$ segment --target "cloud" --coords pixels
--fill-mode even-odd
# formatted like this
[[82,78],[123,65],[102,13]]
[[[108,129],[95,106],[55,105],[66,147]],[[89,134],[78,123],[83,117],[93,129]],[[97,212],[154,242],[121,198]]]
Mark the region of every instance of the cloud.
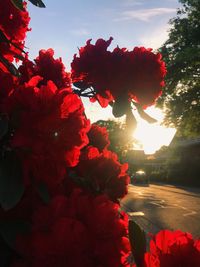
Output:
[[78,29],[70,30],[70,33],[77,36],[84,36],[89,35],[89,31],[87,29],[81,28],[83,29]]
[[152,34],[147,34],[142,36],[139,41],[140,41],[140,45],[147,47],[152,47],[150,48],[156,49],[160,47],[168,38],[168,32],[170,28],[170,25],[168,24],[166,25],[164,25],[157,28],[155,28],[155,30],[150,33]]
[[116,21],[133,20],[139,20],[147,22],[153,17],[168,14],[173,13],[177,10],[174,8],[152,8],[150,9],[143,9],[135,10],[125,11],[121,13],[121,17],[117,19],[115,19]]
[[121,6],[125,7],[138,6],[143,5],[143,1],[139,0],[124,0],[121,4]]

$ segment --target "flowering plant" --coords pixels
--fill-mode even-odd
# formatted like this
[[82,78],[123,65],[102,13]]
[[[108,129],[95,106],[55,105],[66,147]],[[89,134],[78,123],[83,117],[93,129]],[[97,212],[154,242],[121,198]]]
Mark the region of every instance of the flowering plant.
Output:
[[[155,54],[149,49],[135,47],[132,51],[117,47],[111,52],[107,50],[112,38],[107,41],[100,39],[93,46],[90,39],[79,51],[79,55],[74,57],[71,73],[67,72],[61,58],[55,59],[53,49],[39,51],[39,56],[32,62],[24,52],[24,41],[30,20],[25,3],[21,0],[0,1],[0,149],[0,261],[2,267],[56,267],[77,266],[90,267],[106,267],[135,266],[129,259],[132,254],[138,267],[192,266],[196,267],[200,266],[200,240],[194,241],[190,235],[178,231],[174,232],[164,231],[157,234],[150,243],[150,252],[146,252],[146,239],[143,231],[133,222],[128,222],[128,217],[120,208],[120,199],[126,195],[129,178],[127,173],[128,165],[120,163],[116,154],[109,150],[109,137],[106,129],[95,124],[91,125],[85,114],[81,97],[89,97],[91,101],[98,101],[103,108],[111,104],[114,117],[126,116],[128,130],[134,128],[136,121],[132,113],[132,106],[136,107],[140,115],[149,122],[154,121],[143,109],[152,104],[161,93],[161,89],[164,84],[163,80],[166,70],[160,54]],[[29,0],[35,5],[45,7],[41,0]],[[13,61],[21,59],[22,63],[18,69],[13,65]]]

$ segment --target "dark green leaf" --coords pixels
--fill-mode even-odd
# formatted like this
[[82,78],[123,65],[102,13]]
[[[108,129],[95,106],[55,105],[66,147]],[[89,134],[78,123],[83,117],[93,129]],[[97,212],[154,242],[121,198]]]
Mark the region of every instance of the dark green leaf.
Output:
[[24,191],[24,188],[22,170],[21,165],[19,160],[14,152],[6,152],[3,157],[0,161],[0,203],[2,207],[4,210],[8,210],[14,207],[20,200],[23,195]]
[[112,111],[113,115],[117,118],[122,116],[125,115],[130,106],[130,103],[128,101],[128,97],[124,96],[119,96],[121,97],[118,97],[115,101],[113,105]]
[[133,221],[131,219],[129,222],[129,238],[131,246],[132,253],[135,260],[137,266],[139,267],[143,266],[144,256],[144,255],[146,251],[146,241],[145,232],[139,227],[140,226]]
[[75,171],[70,171],[69,173],[69,177],[73,179],[76,179],[78,177]]
[[23,2],[23,0],[11,0],[11,1],[15,7],[22,11],[24,11]]
[[87,89],[89,86],[89,85],[81,81],[79,82],[74,82],[73,84],[74,86],[83,90]]
[[20,75],[18,69],[11,63],[1,55],[0,56],[0,62],[6,67],[8,71],[10,71],[11,74],[17,77],[21,76]]
[[24,53],[26,52],[21,48],[11,41],[9,41],[10,43],[11,44],[17,49]]
[[[0,30],[0,42],[4,42],[8,43],[12,45],[17,49],[24,53],[25,53],[25,51],[10,40],[9,40],[3,32],[3,31]],[[20,58],[18,57],[22,56],[17,54],[13,56]],[[24,59],[19,59],[22,60]]]
[[37,186],[37,190],[39,194],[43,201],[47,204],[50,202],[50,197],[47,186],[44,182],[39,182],[41,183]]
[[46,7],[44,3],[40,0],[29,0],[32,4],[36,6],[41,8],[45,8]]
[[8,129],[8,118],[6,114],[0,114],[0,139],[7,133]]
[[20,60],[23,61],[24,59],[24,57],[22,55],[18,54],[14,54],[14,56],[15,58]]
[[1,221],[0,224],[0,234],[8,245],[11,248],[15,249],[15,243],[16,237],[18,234],[22,235],[27,233],[30,231],[30,227],[29,223],[22,221]]
[[141,118],[145,120],[149,123],[156,123],[157,121],[157,120],[153,118],[145,112],[142,108],[139,108],[137,109],[139,114]]
[[15,255],[17,256],[15,251],[9,246],[1,235],[0,233],[0,252],[1,250],[0,257],[0,261],[1,265],[0,266],[3,267],[7,267],[11,266],[12,259]]
[[0,42],[4,42],[9,43],[9,40],[8,39],[1,29],[0,30]]
[[129,109],[126,114],[126,129],[127,133],[131,134],[132,135],[137,126],[137,121],[131,110],[132,109]]

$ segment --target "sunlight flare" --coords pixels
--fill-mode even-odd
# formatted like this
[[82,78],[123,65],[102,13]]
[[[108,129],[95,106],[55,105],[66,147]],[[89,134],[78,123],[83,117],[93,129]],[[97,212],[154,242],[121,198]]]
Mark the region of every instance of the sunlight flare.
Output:
[[161,125],[164,116],[163,112],[159,109],[154,107],[149,107],[146,111],[148,114],[158,120],[158,122],[154,124],[150,124],[145,121],[141,119],[139,120],[138,118],[138,124],[136,129],[133,135],[139,142],[141,149],[143,149],[146,155],[147,154],[153,154],[163,146],[168,146],[171,142],[176,132],[176,128],[167,128]]

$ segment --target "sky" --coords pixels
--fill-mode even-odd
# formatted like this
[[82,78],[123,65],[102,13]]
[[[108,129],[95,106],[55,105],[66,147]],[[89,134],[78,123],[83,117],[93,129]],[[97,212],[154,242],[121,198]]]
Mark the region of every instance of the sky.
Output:
[[84,46],[87,39],[93,39],[94,43],[99,38],[108,39],[111,35],[114,39],[111,47],[116,47],[117,45],[131,49],[135,46],[143,46],[155,48],[159,47],[167,38],[167,31],[169,27],[168,23],[169,19],[175,16],[177,7],[179,7],[178,0],[88,0],[47,0],[43,0],[46,5],[45,9],[38,8],[29,3],[28,7],[31,17],[31,22],[30,26],[32,30],[28,35],[26,44],[29,49],[30,57],[35,57],[41,48],[47,48],[51,47],[55,49],[56,56],[61,56],[65,64],[69,67],[74,54],[78,52],[78,47]]
[[[31,18],[30,26],[33,30],[28,33],[26,44],[31,60],[37,56],[40,49],[47,49],[51,47],[55,50],[55,57],[62,57],[68,71],[70,66],[74,54],[78,52],[78,48],[84,46],[87,40],[91,38],[94,43],[98,38],[108,39],[111,35],[114,39],[111,45],[111,49],[117,46],[131,49],[136,46],[141,46],[150,47],[154,49],[158,48],[167,39],[169,26],[168,20],[176,15],[176,10],[180,5],[178,0],[86,0],[61,0],[57,1],[53,0],[43,0],[46,5],[45,9],[38,8],[29,3],[28,8]],[[113,118],[112,113],[110,108],[104,109],[100,108],[97,103],[91,105],[88,100],[84,100],[87,116],[93,121],[101,119]]]
[[[150,47],[155,50],[161,46],[167,39],[170,26],[168,23],[171,18],[175,17],[177,9],[181,5],[177,0],[85,0],[43,0],[46,6],[45,10],[38,8],[29,3],[28,8],[31,18],[30,27],[33,29],[27,35],[26,45],[30,58],[33,59],[37,56],[40,49],[54,48],[56,57],[61,57],[67,68],[67,71],[70,71],[70,64],[73,59],[74,54],[78,52],[78,48],[83,47],[88,39],[92,39],[92,43],[95,43],[98,38],[108,39],[111,35],[114,39],[110,47],[111,50],[118,45],[120,47],[124,47],[131,49],[136,46],[141,46]],[[103,109],[96,103],[91,103],[84,99],[83,101],[88,118],[93,122],[102,119],[114,118],[110,107]],[[150,115],[158,114],[155,111]]]

